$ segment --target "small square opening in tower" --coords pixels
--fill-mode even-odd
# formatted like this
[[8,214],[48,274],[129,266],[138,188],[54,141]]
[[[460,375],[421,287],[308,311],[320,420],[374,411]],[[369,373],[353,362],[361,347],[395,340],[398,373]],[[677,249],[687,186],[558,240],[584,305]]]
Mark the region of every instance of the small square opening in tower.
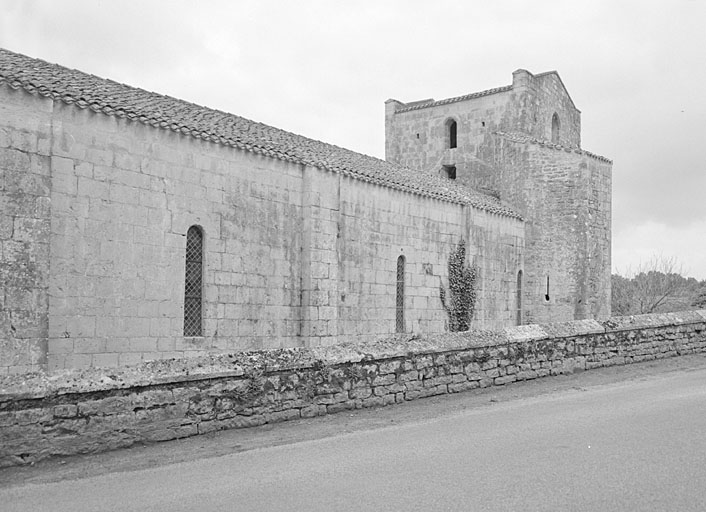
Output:
[[446,176],[450,179],[456,179],[456,166],[450,165],[443,165],[443,170]]

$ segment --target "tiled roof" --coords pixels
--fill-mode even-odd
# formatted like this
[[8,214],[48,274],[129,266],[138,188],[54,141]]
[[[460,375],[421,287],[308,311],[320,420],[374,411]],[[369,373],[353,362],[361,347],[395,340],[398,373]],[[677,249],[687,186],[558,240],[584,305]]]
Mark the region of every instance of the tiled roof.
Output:
[[522,133],[514,132],[510,133],[499,131],[493,132],[493,133],[506,139],[515,142],[524,143],[528,143],[550,148],[583,155],[611,164],[614,163],[610,159],[579,148],[571,148],[557,144],[548,141],[535,138]]
[[68,68],[0,49],[0,84],[4,83],[11,87],[112,116],[124,118],[160,128],[174,131],[193,137],[291,162],[310,165],[365,181],[419,195],[450,202],[470,205],[483,210],[520,219],[519,214],[496,199],[439,176],[416,171],[375,158],[288,132],[238,116],[133,87]]
[[410,103],[406,106],[395,110],[395,114],[432,107],[468,100],[490,95],[511,90],[513,86],[509,85],[483,91],[436,101],[432,99],[424,101],[425,100]]

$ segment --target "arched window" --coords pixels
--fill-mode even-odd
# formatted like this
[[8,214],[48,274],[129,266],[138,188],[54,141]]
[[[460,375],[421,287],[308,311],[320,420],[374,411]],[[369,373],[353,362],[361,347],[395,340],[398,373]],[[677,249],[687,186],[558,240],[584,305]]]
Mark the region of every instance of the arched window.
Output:
[[185,288],[184,311],[184,336],[202,336],[202,286],[203,264],[203,232],[198,226],[191,226],[187,232],[185,259]]
[[396,297],[396,332],[401,333],[405,332],[404,304],[405,298],[405,257],[401,255],[397,260],[397,274]]
[[522,325],[522,286],[523,274],[522,270],[519,270],[517,275],[516,296],[516,308],[517,306],[516,315],[516,325]]
[[448,123],[448,148],[457,148],[457,124],[455,120],[449,120]]
[[560,121],[557,113],[554,113],[552,117],[551,137],[551,141],[556,144],[559,144],[560,128]]

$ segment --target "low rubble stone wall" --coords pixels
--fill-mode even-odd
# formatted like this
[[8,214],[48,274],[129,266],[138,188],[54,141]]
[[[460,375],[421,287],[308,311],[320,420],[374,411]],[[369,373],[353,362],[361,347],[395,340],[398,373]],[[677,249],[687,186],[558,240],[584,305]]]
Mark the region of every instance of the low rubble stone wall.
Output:
[[289,349],[145,363],[132,367],[58,372],[0,379],[0,467],[30,463],[49,457],[95,452],[190,436],[224,429],[248,427],[293,419],[313,417],[351,409],[383,406],[430,396],[502,385],[554,375],[706,351],[706,310],[679,313],[616,317],[601,323],[589,320],[543,325],[518,326],[495,332],[481,331],[439,335],[399,336],[368,344],[342,345],[318,349]]

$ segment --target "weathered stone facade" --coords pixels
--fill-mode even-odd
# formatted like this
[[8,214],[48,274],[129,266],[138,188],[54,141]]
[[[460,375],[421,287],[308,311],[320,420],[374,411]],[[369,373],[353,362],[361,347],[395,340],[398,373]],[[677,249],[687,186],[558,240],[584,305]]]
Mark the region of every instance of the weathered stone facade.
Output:
[[0,467],[34,462],[43,458],[101,451],[143,443],[186,437],[222,429],[246,427],[329,414],[352,409],[383,406],[426,397],[514,383],[549,376],[681,355],[706,352],[706,310],[613,318],[601,323],[591,319],[557,324],[512,327],[496,332],[471,331],[460,334],[411,338],[407,336],[376,343],[241,354],[200,361],[179,360],[148,363],[133,368],[80,371],[76,370],[49,378],[41,376],[4,386],[0,377]]
[[0,108],[0,249],[0,376],[11,368],[17,372],[46,367],[49,317],[48,310],[50,274],[51,200],[52,181],[50,167],[50,129],[51,101],[34,98],[28,95],[11,95]]
[[[566,245],[583,244],[581,249],[561,254],[534,249],[553,233],[540,225],[541,215],[522,220],[529,207],[477,192],[462,180],[451,180],[359,154],[227,114],[0,50],[0,202],[0,277],[3,290],[0,300],[0,375],[46,369],[122,366],[149,360],[275,348],[324,346],[345,341],[367,341],[396,332],[425,333],[445,331],[447,320],[438,289],[448,281],[447,258],[461,240],[467,241],[480,273],[474,327],[499,328],[518,323],[518,285],[531,288],[523,307],[525,321],[547,318],[557,310],[562,318],[601,316],[604,309],[592,305],[579,312],[569,294],[581,295],[587,304],[602,304],[607,295],[601,279],[577,279],[587,271],[583,247],[593,247],[592,255],[608,265],[609,256],[586,229],[569,237],[569,228],[557,233]],[[588,168],[562,182],[576,197],[569,201],[563,188],[551,193],[566,198],[565,208],[536,207],[549,222],[557,215],[569,226],[575,213],[584,221],[602,226],[609,214],[600,195],[594,215],[583,206],[575,210],[585,190],[573,182],[593,183],[594,158],[576,149],[572,153],[494,136],[522,156],[507,163],[508,173],[558,164],[557,154],[567,160],[565,175],[573,172],[572,154],[588,160]],[[539,287],[544,265],[554,265],[566,284],[560,310],[533,303],[530,297]],[[185,328],[185,288],[195,287],[198,326],[191,335]],[[191,227],[202,236],[199,262],[186,262],[186,244]],[[535,189],[526,204],[545,193],[538,182]],[[578,147],[578,131],[562,136]]]
[[[427,173],[445,175],[452,169],[454,179],[467,185],[497,195],[520,212],[525,220],[525,246],[522,285],[522,322],[530,323],[592,318],[607,318],[610,314],[611,193],[611,161],[580,149],[580,114],[556,72],[533,75],[523,69],[513,73],[513,85],[446,100],[427,100],[405,104],[395,100],[386,102],[386,159]],[[454,127],[451,142],[451,123]]]

